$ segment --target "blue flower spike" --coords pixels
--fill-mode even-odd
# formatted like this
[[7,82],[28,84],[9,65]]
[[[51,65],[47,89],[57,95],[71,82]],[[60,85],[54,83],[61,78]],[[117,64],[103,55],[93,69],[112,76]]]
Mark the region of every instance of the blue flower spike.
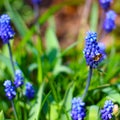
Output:
[[99,0],[100,5],[105,11],[109,9],[110,7],[110,3],[111,5],[112,0]]
[[5,89],[5,91],[6,95],[9,100],[13,100],[15,98],[16,94],[16,90],[11,81],[10,80],[6,80],[3,85],[4,85]]
[[32,0],[33,5],[34,4],[38,4],[38,5],[43,1],[41,0]]
[[115,20],[117,15],[116,14],[113,10],[108,10],[110,11],[106,12],[106,17],[103,23],[103,28],[107,33],[112,32],[112,29],[113,31],[116,27]]
[[111,120],[111,119],[113,115],[112,112],[113,114],[113,109],[114,105],[112,101],[111,100],[107,100],[104,105],[104,106],[103,110],[102,108],[100,112],[101,116],[101,119],[104,120]]
[[74,98],[72,99],[72,103],[71,114],[72,120],[84,120],[84,119],[86,115],[85,108],[85,104],[81,99],[79,96],[78,98]]
[[97,68],[98,64],[102,62],[106,57],[105,51],[105,47],[102,43],[98,43],[97,40],[97,33],[95,32],[90,32],[92,31],[88,32],[87,33],[87,34],[85,38],[85,47],[83,51],[84,55],[85,56],[87,65],[91,67],[92,68]]
[[35,98],[34,97],[35,95],[35,91],[32,84],[28,82],[27,84],[26,82],[26,87],[25,96],[29,99]]
[[115,11],[111,10],[110,10],[106,12],[106,17],[107,19],[111,19],[111,20],[115,21],[117,15]]
[[21,87],[24,83],[24,78],[22,74],[22,71],[18,69],[18,70],[15,71],[15,77],[14,84],[16,88]]
[[5,44],[9,42],[9,40],[13,39],[13,38],[15,34],[15,33],[10,24],[10,17],[6,14],[4,14],[0,16],[0,37],[3,42],[3,44]]

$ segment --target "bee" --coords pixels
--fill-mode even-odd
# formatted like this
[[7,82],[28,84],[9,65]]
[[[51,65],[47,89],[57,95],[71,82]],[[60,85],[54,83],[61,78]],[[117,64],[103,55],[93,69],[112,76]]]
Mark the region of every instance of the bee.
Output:
[[100,59],[102,56],[102,54],[98,54],[100,55],[96,55],[93,59],[95,61],[101,60]]

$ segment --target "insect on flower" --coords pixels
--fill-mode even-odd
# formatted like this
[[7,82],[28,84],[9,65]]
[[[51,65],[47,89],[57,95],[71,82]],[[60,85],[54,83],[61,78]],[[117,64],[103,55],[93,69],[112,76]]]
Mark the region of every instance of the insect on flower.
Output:
[[102,54],[98,54],[100,55],[97,55],[94,57],[93,58],[94,61],[99,61],[102,56]]

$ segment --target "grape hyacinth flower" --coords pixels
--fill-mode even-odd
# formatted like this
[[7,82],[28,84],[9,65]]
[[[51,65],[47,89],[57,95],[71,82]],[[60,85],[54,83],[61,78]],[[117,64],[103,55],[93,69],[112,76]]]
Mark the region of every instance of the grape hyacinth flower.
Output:
[[106,18],[109,19],[110,19],[114,21],[117,15],[116,14],[113,10],[108,10],[110,11],[106,12]]
[[24,82],[24,76],[23,78],[22,71],[20,70],[16,70],[15,73],[15,77],[14,84],[16,88],[20,87],[24,84],[23,80]]
[[102,120],[110,120],[112,118],[112,114],[114,105],[112,101],[111,100],[107,100],[105,103],[104,108],[100,111],[101,117]]
[[7,98],[10,100],[13,100],[16,95],[16,91],[14,86],[13,86],[11,81],[10,80],[6,80],[3,85],[4,85]]
[[97,33],[95,32],[88,32],[86,37],[85,40],[86,44],[85,42],[85,47],[83,52],[86,59],[87,65],[88,65],[92,68],[97,68],[98,64],[104,60],[106,56],[105,52],[103,48],[104,45],[99,45],[103,43],[99,43],[95,40],[97,40]]
[[112,31],[112,30],[116,28],[115,22],[116,14],[113,10],[108,10],[110,11],[106,12],[106,17],[103,23],[103,29],[108,33]]
[[26,82],[26,87],[25,96],[29,99],[35,98],[34,97],[35,95],[35,91],[32,84],[28,82],[27,84]]
[[72,120],[84,120],[84,119],[86,115],[85,108],[85,104],[81,99],[79,96],[78,98],[74,98],[72,99],[72,103],[71,114]]
[[105,11],[109,9],[110,5],[110,2],[111,4],[112,0],[99,0],[100,5]]
[[112,32],[112,30],[116,28],[115,22],[113,20],[109,19],[105,19],[103,25],[103,29],[108,33]]
[[9,42],[9,40],[13,39],[13,38],[15,34],[15,33],[12,28],[10,24],[10,17],[6,14],[2,14],[4,15],[0,16],[0,37],[3,42],[3,44],[5,44]]
[[41,0],[32,0],[32,3],[35,4],[39,4],[43,1]]
[[105,58],[106,56],[105,51],[105,47],[102,43],[98,43],[97,40],[97,33],[95,32],[90,32],[92,31],[88,32],[87,31],[87,36],[85,38],[85,47],[83,51],[86,61],[86,62],[89,67],[89,71],[87,81],[86,87],[84,93],[82,97],[82,99],[83,101],[86,96],[90,83],[92,75],[92,70],[93,68],[97,68],[98,64],[102,62]]

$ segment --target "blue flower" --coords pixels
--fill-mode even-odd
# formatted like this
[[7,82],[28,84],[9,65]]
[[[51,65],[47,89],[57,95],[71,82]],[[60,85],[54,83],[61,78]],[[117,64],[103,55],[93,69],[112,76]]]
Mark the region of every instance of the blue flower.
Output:
[[24,84],[23,80],[24,82],[24,76],[23,78],[22,71],[20,70],[16,70],[15,73],[15,77],[14,84],[16,88],[17,88],[23,85]]
[[10,17],[8,15],[4,14],[1,16],[0,17],[0,37],[5,45],[7,42],[8,44],[9,40],[13,39],[14,35],[15,35],[15,33],[12,28],[10,24]]
[[101,43],[99,43],[95,40],[97,40],[97,33],[95,32],[88,32],[86,37],[85,38],[86,43],[85,41],[85,47],[83,51],[84,55],[86,59],[87,65],[88,65],[93,68],[96,68],[100,62],[101,62],[105,59],[106,55],[105,52],[105,48],[103,44]]
[[84,120],[85,116],[86,116],[85,107],[85,103],[83,102],[82,101],[80,97],[76,98],[74,98],[72,99],[72,103],[71,114],[72,120]]
[[110,19],[114,21],[115,21],[116,16],[117,16],[115,12],[116,11],[110,10],[107,12],[106,13],[106,19]]
[[43,1],[41,0],[32,0],[32,3],[35,4],[39,4]]
[[27,84],[26,82],[26,87],[25,96],[29,99],[35,98],[34,97],[35,95],[35,91],[32,84],[28,82]]
[[11,81],[10,80],[6,80],[3,85],[4,85],[7,98],[10,100],[14,99],[14,98],[16,95],[16,91],[14,86],[13,86]]
[[107,100],[105,103],[103,110],[102,108],[100,112],[101,116],[101,119],[104,120],[110,120],[112,118],[112,114],[114,105],[112,101],[111,100]]
[[114,30],[116,28],[115,21],[111,19],[105,19],[103,25],[103,29],[108,33],[113,31],[111,30]]
[[3,23],[10,24],[10,17],[6,14],[2,14],[4,15],[0,16],[0,23]]
[[102,8],[106,11],[108,8],[109,10],[110,4],[112,1],[113,0],[99,0],[99,2]]
[[108,10],[110,11],[106,12],[106,17],[103,23],[103,29],[107,32],[109,33],[110,32],[114,29],[116,28],[115,21],[116,16],[117,16],[115,12],[112,10]]

